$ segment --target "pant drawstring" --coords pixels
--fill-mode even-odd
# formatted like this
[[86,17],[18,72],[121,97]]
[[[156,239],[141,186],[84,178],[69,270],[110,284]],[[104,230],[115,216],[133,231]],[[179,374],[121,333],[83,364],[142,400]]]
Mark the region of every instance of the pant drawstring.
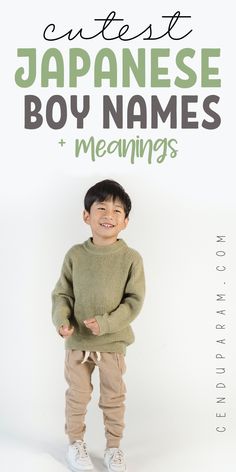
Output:
[[[85,351],[84,358],[82,362],[81,363],[81,364],[85,363],[88,359],[90,355],[91,351]],[[101,355],[100,352],[96,351],[97,359],[98,363],[101,359]]]

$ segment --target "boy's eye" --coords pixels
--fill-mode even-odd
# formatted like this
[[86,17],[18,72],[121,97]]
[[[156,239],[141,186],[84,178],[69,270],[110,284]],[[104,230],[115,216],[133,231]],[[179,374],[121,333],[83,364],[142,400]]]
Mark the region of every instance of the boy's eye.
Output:
[[[106,210],[106,208],[104,207],[97,207],[98,210]],[[117,209],[114,210],[114,211],[121,214],[121,210]]]

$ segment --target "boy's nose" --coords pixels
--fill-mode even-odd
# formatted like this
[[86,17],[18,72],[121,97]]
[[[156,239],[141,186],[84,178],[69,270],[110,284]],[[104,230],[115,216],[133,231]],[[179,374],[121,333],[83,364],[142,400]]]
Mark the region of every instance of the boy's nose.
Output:
[[112,210],[106,209],[105,214],[104,216],[108,218],[112,218],[113,216]]
[[107,211],[105,215],[104,215],[106,219],[112,219],[113,216],[112,213],[108,212]]

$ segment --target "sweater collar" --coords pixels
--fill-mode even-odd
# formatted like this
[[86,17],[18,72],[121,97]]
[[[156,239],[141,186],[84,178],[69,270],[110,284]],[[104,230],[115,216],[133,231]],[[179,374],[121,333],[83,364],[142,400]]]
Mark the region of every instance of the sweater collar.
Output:
[[127,246],[124,240],[120,239],[113,243],[108,245],[102,246],[97,245],[93,244],[92,239],[91,237],[83,243],[85,249],[91,253],[101,255],[112,254]]

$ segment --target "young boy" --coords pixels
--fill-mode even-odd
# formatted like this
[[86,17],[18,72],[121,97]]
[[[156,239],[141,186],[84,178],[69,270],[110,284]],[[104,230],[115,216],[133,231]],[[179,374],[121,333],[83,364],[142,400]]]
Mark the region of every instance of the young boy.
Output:
[[99,182],[89,189],[85,196],[83,218],[85,223],[91,226],[92,237],[83,243],[75,245],[65,255],[61,275],[52,293],[52,318],[57,331],[65,340],[65,377],[69,386],[66,392],[66,419],[65,430],[70,442],[67,454],[68,464],[72,471],[91,470],[93,466],[84,441],[85,425],[84,420],[93,387],[91,381],[91,375],[96,365],[99,369],[100,383],[100,395],[99,406],[103,412],[106,441],[104,462],[110,472],[126,472],[125,456],[120,448],[120,441],[123,435],[124,423],[124,405],[126,388],[122,377],[126,369],[125,360],[126,346],[134,342],[134,335],[130,324],[138,314],[143,304],[145,286],[142,259],[138,252],[128,247],[123,240],[117,238],[120,231],[126,228],[131,207],[130,198],[121,185],[111,179]]

